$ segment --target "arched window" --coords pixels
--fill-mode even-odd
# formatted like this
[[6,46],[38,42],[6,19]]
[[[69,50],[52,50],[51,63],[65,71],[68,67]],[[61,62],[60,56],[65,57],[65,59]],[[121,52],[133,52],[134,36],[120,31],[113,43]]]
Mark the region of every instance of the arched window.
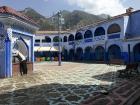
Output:
[[[53,42],[59,42],[59,36],[55,36],[53,39]],[[62,38],[61,41],[62,43]]]
[[92,31],[91,30],[87,30],[84,35],[84,38],[92,38],[93,36]]
[[42,42],[47,43],[51,43],[51,38],[49,36],[45,36],[45,39],[42,40]]
[[74,36],[75,35],[71,34],[68,39],[68,41],[74,41]]
[[94,36],[98,36],[105,35],[105,29],[102,27],[98,27],[95,31]]
[[119,25],[115,23],[115,24],[110,25],[108,29],[107,33],[110,34],[121,32],[121,29]]
[[82,33],[78,32],[77,34],[76,32],[75,39],[75,40],[79,40],[83,39]]
[[66,42],[67,42],[67,36],[64,36],[63,41]]
[[36,39],[35,42],[36,43],[40,43],[40,39]]

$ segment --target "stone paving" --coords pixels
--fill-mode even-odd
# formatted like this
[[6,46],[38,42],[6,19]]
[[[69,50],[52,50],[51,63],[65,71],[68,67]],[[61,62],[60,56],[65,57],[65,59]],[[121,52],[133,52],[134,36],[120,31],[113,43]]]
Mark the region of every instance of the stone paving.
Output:
[[117,73],[116,71],[124,68],[124,66],[110,66],[102,64],[96,64],[80,63],[64,62],[61,67],[57,66],[57,62],[44,62],[42,63],[35,63],[34,69],[35,67],[34,74],[21,77],[22,76],[11,78],[5,79],[1,79],[0,82],[0,105],[77,105],[88,98],[93,95],[92,93],[98,92],[105,89],[105,90],[109,90],[120,84],[124,79],[117,78]]
[[132,78],[132,76],[130,80],[127,80],[122,83],[117,87],[111,90],[111,92],[110,90],[108,94],[98,93],[95,92],[94,94],[87,99],[82,102],[81,105],[140,105],[139,102],[140,104],[140,81],[139,83],[140,79],[138,75],[137,78],[135,77]]

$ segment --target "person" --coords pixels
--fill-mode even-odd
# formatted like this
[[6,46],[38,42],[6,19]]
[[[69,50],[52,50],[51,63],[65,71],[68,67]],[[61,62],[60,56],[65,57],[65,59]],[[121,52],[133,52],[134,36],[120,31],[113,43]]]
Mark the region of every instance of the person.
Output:
[[13,51],[13,55],[17,57],[19,59],[20,65],[20,71],[21,77],[23,75],[27,75],[27,60],[25,56],[20,52],[18,50],[14,49]]

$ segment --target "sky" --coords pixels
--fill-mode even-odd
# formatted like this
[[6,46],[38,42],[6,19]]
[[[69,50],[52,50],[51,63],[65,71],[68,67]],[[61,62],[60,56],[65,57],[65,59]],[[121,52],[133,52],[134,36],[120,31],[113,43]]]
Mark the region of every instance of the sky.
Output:
[[118,15],[125,12],[126,8],[131,7],[133,7],[135,11],[136,10],[140,9],[140,0],[0,0],[0,6],[6,5],[4,6],[9,6],[17,10],[22,10],[27,7],[30,7],[34,9],[41,14],[47,17],[48,17],[54,14],[60,10],[67,10],[71,11],[76,10],[80,10],[93,14],[97,15],[102,14],[108,14],[112,16]]

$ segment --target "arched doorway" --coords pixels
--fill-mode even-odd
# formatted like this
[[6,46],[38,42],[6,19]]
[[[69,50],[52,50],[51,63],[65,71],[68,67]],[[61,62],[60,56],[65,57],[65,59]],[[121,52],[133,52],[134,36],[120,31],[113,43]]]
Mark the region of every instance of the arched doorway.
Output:
[[65,61],[69,60],[68,59],[68,52],[65,48],[63,54],[63,56]]
[[104,61],[105,51],[103,47],[102,46],[98,46],[95,50],[95,60],[98,61]]
[[83,60],[83,49],[79,47],[79,48],[76,49],[76,60]]
[[67,42],[67,36],[64,36],[63,41],[63,42]]
[[[29,62],[29,50],[28,46],[25,41],[21,38],[19,39],[17,39],[13,44],[13,48],[11,49],[16,50],[18,50],[25,58],[26,56],[26,58]],[[13,64],[15,62],[19,62],[17,58],[18,57],[13,56]]]
[[74,49],[70,49],[69,52],[69,60],[72,61],[73,61],[75,56]]
[[87,47],[85,48],[84,59],[87,60],[92,60],[92,47]]
[[111,45],[108,50],[108,59],[110,60],[114,60],[121,59],[121,50],[119,46],[117,45]]
[[140,60],[140,43],[136,45],[135,45],[133,49],[134,57],[134,61],[139,62]]

